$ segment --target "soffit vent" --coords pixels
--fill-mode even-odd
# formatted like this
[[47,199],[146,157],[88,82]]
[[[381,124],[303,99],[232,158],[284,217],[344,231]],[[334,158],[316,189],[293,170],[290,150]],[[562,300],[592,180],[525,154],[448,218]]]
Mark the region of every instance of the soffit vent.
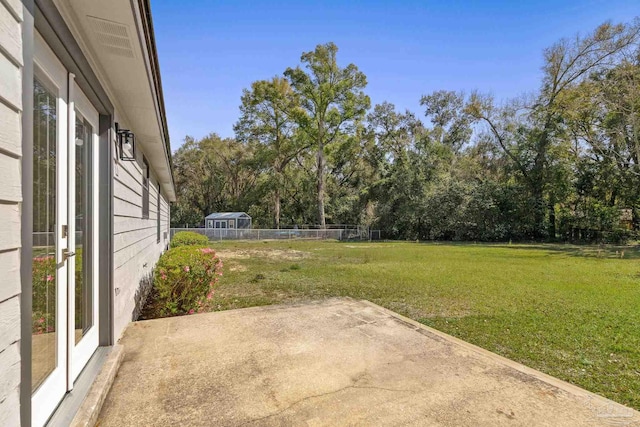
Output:
[[129,34],[129,30],[127,26],[123,24],[90,16],[87,16],[92,28],[95,37],[100,46],[107,52],[114,55],[127,58],[135,58],[131,40]]

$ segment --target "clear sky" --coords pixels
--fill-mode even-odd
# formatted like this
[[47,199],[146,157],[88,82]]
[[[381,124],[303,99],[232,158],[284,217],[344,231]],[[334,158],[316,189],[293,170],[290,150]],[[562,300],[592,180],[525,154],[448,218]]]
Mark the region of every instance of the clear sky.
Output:
[[386,101],[424,116],[418,101],[422,95],[440,89],[469,91],[475,89],[492,93],[498,98],[511,97],[538,89],[543,49],[559,39],[590,31],[604,21],[629,22],[640,13],[640,0],[509,0],[497,1],[402,0],[398,1],[356,0],[311,1],[215,0],[151,0],[172,149],[182,144],[185,134],[200,138],[213,131],[224,137],[233,136],[233,125],[237,119],[241,93],[254,81],[280,75],[288,67],[297,66],[302,52],[313,50],[316,45],[332,41],[339,47],[338,60],[341,65],[355,63],[368,77],[367,92],[374,104]]

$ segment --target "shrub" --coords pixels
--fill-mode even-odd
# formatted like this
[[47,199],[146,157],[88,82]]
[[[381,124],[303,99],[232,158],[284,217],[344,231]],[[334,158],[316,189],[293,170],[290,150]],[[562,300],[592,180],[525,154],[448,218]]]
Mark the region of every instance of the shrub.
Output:
[[629,230],[617,228],[612,231],[607,233],[603,233],[603,239],[604,243],[608,243],[612,244],[623,245],[628,244],[629,240],[633,237],[633,233]]
[[[55,257],[50,255],[44,256],[37,256],[33,258],[32,279],[32,333],[37,334],[49,333],[55,331],[56,295],[56,277],[57,271]],[[75,288],[76,308],[82,303],[83,278],[84,274],[83,267],[82,249],[77,247],[75,261]],[[80,310],[76,310],[76,325],[80,322],[82,314]]]
[[206,311],[210,308],[214,287],[222,273],[222,262],[216,255],[213,249],[201,246],[180,246],[171,249],[162,255],[156,267],[154,277],[154,286],[158,294],[157,304],[160,314],[164,316],[168,315],[189,314]]
[[208,238],[205,236],[195,232],[183,231],[175,234],[171,241],[170,246],[172,248],[183,246],[192,246],[196,245],[198,246],[207,245],[209,242]]
[[32,283],[32,333],[37,334],[41,334],[55,331],[56,279],[56,266],[55,257],[49,256],[40,256],[33,258]]

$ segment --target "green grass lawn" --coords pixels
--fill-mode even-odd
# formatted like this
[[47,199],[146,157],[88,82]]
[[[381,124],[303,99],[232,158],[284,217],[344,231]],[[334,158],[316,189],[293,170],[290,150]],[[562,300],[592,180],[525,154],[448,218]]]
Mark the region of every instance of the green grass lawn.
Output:
[[224,274],[215,296],[219,310],[339,296],[366,299],[469,342],[640,410],[640,249],[628,247],[608,248],[550,245],[424,244],[398,242],[384,243],[349,243],[306,241],[281,241],[277,242],[217,242],[213,244],[225,263]]

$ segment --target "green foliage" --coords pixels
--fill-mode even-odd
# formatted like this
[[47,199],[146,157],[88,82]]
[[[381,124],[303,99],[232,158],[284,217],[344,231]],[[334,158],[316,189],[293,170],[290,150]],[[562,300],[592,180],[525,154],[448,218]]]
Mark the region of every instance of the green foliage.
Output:
[[203,246],[209,243],[208,237],[196,232],[187,231],[183,231],[175,234],[172,239],[170,245],[171,248],[174,248],[182,246],[191,246],[196,245]]
[[154,274],[154,287],[158,295],[156,303],[160,315],[170,315],[189,314],[206,311],[210,308],[214,287],[222,273],[222,262],[216,255],[214,250],[204,246],[181,246],[172,248],[162,255],[156,266]]
[[241,99],[241,117],[234,127],[238,140],[255,148],[255,162],[265,168],[260,184],[266,187],[263,193],[271,193],[273,200],[273,228],[280,229],[281,205],[284,185],[288,177],[288,165],[301,154],[304,149],[308,148],[308,143],[302,139],[292,119],[293,112],[299,108],[299,99],[290,86],[288,80],[276,77],[268,81],[258,81],[253,83],[250,90],[245,90]]
[[[48,255],[34,257],[32,267],[32,333],[37,334],[55,332],[56,308],[56,295],[57,291],[56,280],[56,276],[57,270],[54,256]],[[77,248],[75,259],[75,289],[76,307],[80,306],[82,300],[84,279],[83,262],[83,252],[81,248]],[[81,311],[76,310],[76,324],[80,322]]]
[[35,334],[41,334],[55,331],[56,295],[56,264],[54,256],[40,256],[33,258],[32,279],[32,332]]
[[[399,111],[388,101],[369,109],[366,76],[353,64],[339,66],[335,43],[322,44],[302,55],[299,66],[286,68],[285,75],[255,82],[243,92],[235,139],[222,139],[214,134],[197,141],[189,138],[173,157],[179,201],[171,208],[173,226],[198,223],[213,211],[245,211],[252,215],[254,227],[274,227],[299,225],[358,224],[381,229],[383,238],[491,241],[528,240],[608,241],[632,236],[640,227],[640,56],[640,20],[624,25],[605,23],[586,35],[560,40],[545,50],[540,91],[513,99],[496,101],[489,95],[438,90],[419,98],[425,114],[422,120],[410,111]],[[622,224],[620,214],[633,211],[633,222]],[[631,233],[621,232],[624,227],[631,228]]]
[[299,67],[287,69],[283,74],[289,79],[291,86],[300,98],[300,108],[293,109],[290,114],[311,143],[316,155],[316,196],[318,224],[325,227],[325,208],[326,150],[330,150],[332,145],[349,140],[349,136],[356,134],[359,121],[363,119],[370,104],[370,100],[363,90],[367,84],[366,76],[353,63],[341,68],[337,63],[338,48],[333,42],[316,46],[314,51],[302,53],[301,60],[307,71]]
[[184,144],[173,154],[173,164],[178,200],[171,208],[171,222],[173,227],[180,227],[202,225],[205,216],[213,212],[236,211],[244,211],[247,205],[253,203],[255,188],[259,175],[254,170],[253,148],[230,138],[224,139],[215,134],[211,134],[197,141],[187,136]]

